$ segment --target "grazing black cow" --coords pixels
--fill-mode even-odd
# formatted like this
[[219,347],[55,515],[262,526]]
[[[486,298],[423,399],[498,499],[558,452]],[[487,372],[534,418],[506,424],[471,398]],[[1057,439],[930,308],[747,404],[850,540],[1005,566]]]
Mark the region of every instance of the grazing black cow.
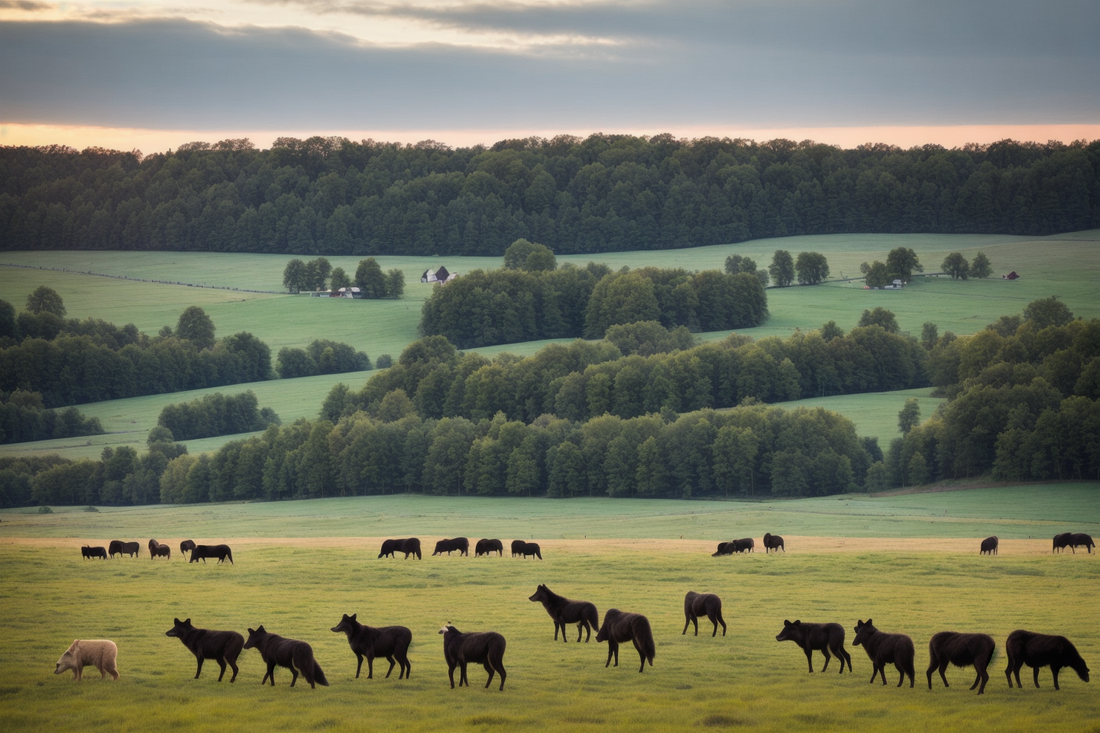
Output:
[[642,614],[623,612],[618,609],[610,609],[605,613],[604,621],[597,634],[597,642],[607,641],[609,645],[609,652],[605,668],[609,666],[613,656],[617,668],[619,643],[631,640],[641,657],[640,673],[644,671],[646,660],[652,667],[655,654],[655,645],[650,625],[647,618]]
[[469,540],[463,536],[458,538],[439,540],[436,544],[433,556],[442,554],[445,551],[449,556],[452,551],[460,551],[460,556],[464,555],[468,556]]
[[357,669],[355,677],[359,678],[364,657],[368,663],[368,679],[373,679],[373,659],[376,657],[388,659],[390,666],[385,676],[389,678],[395,663],[400,664],[399,679],[408,678],[411,672],[411,665],[408,660],[407,651],[411,643],[412,635],[410,630],[403,626],[392,626],[377,628],[362,624],[356,621],[357,613],[350,616],[344,614],[339,624],[330,630],[334,632],[343,632],[347,635],[348,643],[358,659]]
[[949,686],[944,673],[949,663],[959,667],[974,666],[976,671],[976,678],[969,690],[973,690],[980,685],[978,695],[984,694],[984,688],[989,678],[987,669],[995,650],[995,642],[991,636],[978,633],[961,633],[948,631],[936,633],[929,642],[930,665],[926,671],[929,689],[932,689],[932,674],[937,668],[946,688]]
[[718,595],[707,593],[697,593],[693,591],[688,591],[685,596],[684,609],[686,620],[682,635],[685,635],[689,624],[694,624],[695,636],[698,636],[698,617],[703,616],[708,618],[714,626],[712,638],[716,636],[718,625],[721,624],[725,637],[727,628],[722,615],[722,602]]
[[194,679],[199,678],[205,659],[214,659],[222,669],[217,681],[222,681],[228,664],[233,671],[230,683],[234,682],[239,670],[236,661],[243,648],[245,638],[236,631],[217,631],[198,628],[193,626],[189,617],[184,622],[175,617],[173,628],[165,632],[166,636],[178,638],[191,652],[197,658],[197,669]]
[[512,553],[513,557],[519,556],[525,559],[530,556],[534,556],[541,560],[542,559],[540,546],[536,543],[532,542],[527,542],[520,540],[514,540],[511,545]]
[[268,669],[260,684],[265,685],[269,678],[273,687],[275,666],[287,667],[292,673],[292,681],[290,686],[294,687],[300,673],[314,690],[317,683],[325,686],[329,684],[322,669],[315,659],[312,648],[307,642],[286,638],[267,632],[261,624],[257,630],[248,629],[249,635],[243,646],[244,649],[257,648]]
[[498,555],[502,557],[503,551],[503,545],[500,539],[481,539],[476,543],[475,550],[475,557],[484,555],[487,556],[494,551],[498,552]]
[[1067,532],[1055,535],[1053,539],[1052,553],[1069,547],[1074,533]]
[[186,556],[186,552],[187,553],[195,548],[196,544],[193,540],[188,539],[181,542],[180,547],[180,551],[182,555]]
[[1084,546],[1087,550],[1089,554],[1092,554],[1092,549],[1095,545],[1093,539],[1090,535],[1083,533],[1075,533],[1070,536],[1069,545],[1072,551],[1075,555],[1075,547]]
[[775,550],[777,552],[781,549],[785,552],[784,538],[778,535],[773,535],[769,533],[765,533],[763,540],[763,544],[765,548],[766,554],[771,550]]
[[911,687],[915,684],[914,660],[915,650],[911,638],[903,634],[888,634],[877,630],[870,618],[866,622],[858,621],[855,628],[856,634],[852,642],[854,646],[863,646],[873,665],[872,684],[876,676],[881,673],[883,685],[887,684],[885,674],[885,664],[893,663],[900,674],[898,686],[900,688],[906,675],[910,677]]
[[512,541],[511,546],[511,550],[512,558],[522,554],[524,546],[527,545],[525,541],[517,539]]
[[845,631],[839,623],[804,623],[799,620],[792,622],[785,620],[784,627],[776,637],[776,641],[793,640],[802,648],[806,656],[810,673],[813,673],[812,662],[812,652],[819,649],[825,657],[825,663],[822,668],[822,673],[826,670],[831,660],[830,650],[840,661],[840,674],[843,674],[846,661],[850,673],[852,671],[850,654],[844,648]]
[[735,542],[732,540],[727,542],[720,542],[717,547],[716,552],[712,553],[711,557],[716,557],[726,555],[731,555],[734,550]]
[[81,550],[83,559],[93,559],[97,558],[106,560],[109,557],[106,549],[100,546],[95,547],[89,546],[82,546]]
[[191,552],[189,563],[196,562],[201,559],[205,565],[206,558],[218,558],[219,565],[227,559],[231,564],[235,564],[233,560],[231,548],[227,545],[223,544],[209,546],[205,545],[195,545]]
[[1006,641],[1005,648],[1008,659],[1008,666],[1005,673],[1011,689],[1014,674],[1017,686],[1022,688],[1019,675],[1019,671],[1024,664],[1033,668],[1034,685],[1039,688],[1038,676],[1040,667],[1050,666],[1052,672],[1055,690],[1059,690],[1058,677],[1060,669],[1064,667],[1072,668],[1084,682],[1089,682],[1089,669],[1072,643],[1062,636],[1047,635],[1021,630],[1011,632]]
[[980,547],[980,554],[990,554],[988,555],[998,554],[999,540],[997,536],[992,536],[982,540]]
[[405,539],[388,539],[384,541],[380,552],[377,558],[388,557],[395,557],[397,552],[403,552],[405,560],[413,553],[418,559],[422,559],[421,544],[419,538],[407,538]]
[[489,674],[485,687],[488,688],[496,672],[500,674],[500,685],[499,690],[503,690],[507,674],[503,664],[503,658],[506,648],[506,640],[501,634],[494,632],[477,632],[461,633],[449,622],[438,631],[444,636],[444,655],[448,666],[451,688],[455,687],[453,675],[456,666],[461,668],[459,686],[469,686],[467,675],[467,664],[472,663],[481,663]]
[[592,602],[572,600],[556,594],[549,589],[545,584],[539,584],[535,593],[528,598],[533,602],[541,602],[547,612],[554,622],[555,626],[555,633],[554,640],[557,641],[559,628],[563,642],[567,642],[566,623],[578,623],[578,644],[581,640],[581,636],[586,633],[585,642],[590,641],[591,630],[599,628],[599,618],[597,608]]
[[155,559],[157,557],[164,557],[169,560],[170,558],[171,549],[169,545],[160,543],[154,539],[150,539],[148,545],[151,557],[151,559]]
[[127,554],[134,557],[138,556],[140,549],[140,545],[137,541],[131,542],[125,542],[117,540],[112,540],[109,545],[108,553],[112,559],[115,554],[122,555]]

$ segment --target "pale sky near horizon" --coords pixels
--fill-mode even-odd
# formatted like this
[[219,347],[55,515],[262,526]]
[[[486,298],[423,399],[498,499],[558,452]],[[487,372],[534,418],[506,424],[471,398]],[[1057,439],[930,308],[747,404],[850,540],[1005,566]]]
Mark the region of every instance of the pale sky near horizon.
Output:
[[1093,0],[574,0],[557,3],[516,0],[0,0],[0,145],[60,144],[160,151],[191,141],[249,137],[261,149],[280,136],[330,135],[405,142],[433,139],[455,146],[492,143],[503,138],[597,132],[806,139],[849,147],[870,141],[899,145],[985,143],[1008,137],[1020,140],[1100,139],[1100,2]]

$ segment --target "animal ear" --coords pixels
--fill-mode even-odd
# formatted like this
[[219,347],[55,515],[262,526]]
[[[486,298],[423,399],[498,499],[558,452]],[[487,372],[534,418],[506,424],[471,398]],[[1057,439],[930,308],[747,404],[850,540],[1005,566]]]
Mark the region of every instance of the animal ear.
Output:
[[790,621],[786,619],[785,618],[784,623],[785,627],[788,627],[792,625]]
[[192,619],[188,618],[182,623],[185,625],[189,625],[191,624],[191,620]]
[[801,622],[800,620],[796,620],[793,625],[798,626],[800,626]]
[[872,619],[870,618],[868,618],[866,622],[866,625],[871,625],[872,623]]
[[176,617],[174,618],[174,622],[176,625],[180,625],[182,622]]
[[250,635],[255,633],[255,630],[251,629],[253,628],[248,628],[248,631]]

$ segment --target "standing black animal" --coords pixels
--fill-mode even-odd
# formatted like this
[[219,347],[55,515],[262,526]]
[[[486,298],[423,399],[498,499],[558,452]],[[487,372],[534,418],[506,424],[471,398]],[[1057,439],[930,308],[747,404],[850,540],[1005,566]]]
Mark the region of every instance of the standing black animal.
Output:
[[460,551],[460,556],[464,555],[468,556],[469,540],[463,536],[459,538],[447,539],[439,540],[436,544],[433,555],[439,555],[445,552],[449,555],[453,551]]
[[540,546],[536,543],[532,542],[527,542],[520,540],[514,540],[511,545],[513,558],[517,555],[526,559],[527,557],[534,556],[541,560],[542,559]]
[[980,554],[998,554],[998,549],[999,541],[997,536],[992,536],[982,540],[980,547]]
[[320,666],[315,660],[312,648],[307,642],[286,638],[267,632],[261,624],[257,630],[248,629],[249,635],[243,646],[244,649],[257,648],[268,669],[260,683],[265,685],[269,678],[274,687],[274,670],[277,665],[290,669],[292,673],[291,687],[294,686],[300,673],[314,690],[317,683],[328,687],[327,680]]
[[196,562],[201,559],[205,565],[206,558],[218,558],[219,565],[227,559],[234,565],[231,548],[227,545],[221,544],[212,546],[202,545],[196,545],[191,551],[189,563]]
[[1008,666],[1005,672],[1011,689],[1013,675],[1015,675],[1016,685],[1022,688],[1019,675],[1020,668],[1025,664],[1033,669],[1034,685],[1039,688],[1038,676],[1040,667],[1050,666],[1052,672],[1055,690],[1059,690],[1058,677],[1060,669],[1064,667],[1072,668],[1084,682],[1089,682],[1089,669],[1072,643],[1062,636],[1040,634],[1023,630],[1015,630],[1006,639],[1005,649],[1008,659]]
[[698,636],[698,618],[705,615],[715,627],[711,638],[716,636],[718,625],[721,624],[725,637],[727,628],[722,615],[722,601],[717,595],[708,593],[699,594],[693,591],[688,591],[685,596],[684,611],[686,619],[682,635],[685,635],[689,624],[694,624],[695,636]]
[[109,545],[108,553],[112,559],[116,553],[119,555],[127,554],[133,557],[138,556],[140,549],[140,545],[137,541],[131,542],[125,542],[117,540],[112,540]]
[[155,559],[157,557],[164,557],[169,560],[170,558],[171,549],[169,545],[163,544],[154,539],[150,539],[148,545],[151,557],[151,559]]
[[511,546],[511,550],[512,558],[522,554],[523,549],[526,543],[522,540],[512,540]]
[[506,648],[506,640],[501,634],[494,632],[477,632],[461,633],[452,625],[448,623],[441,628],[439,633],[444,635],[444,655],[448,666],[451,688],[455,687],[453,674],[456,667],[461,667],[459,686],[469,686],[467,675],[467,664],[472,663],[481,663],[489,674],[485,687],[488,688],[496,672],[500,674],[500,685],[499,690],[503,690],[507,674],[503,664],[503,658]]
[[830,650],[840,661],[840,673],[842,675],[846,662],[850,673],[852,671],[850,654],[844,649],[845,630],[839,623],[804,623],[799,620],[792,622],[785,620],[784,627],[776,637],[776,641],[793,640],[802,648],[806,656],[810,673],[812,673],[812,652],[819,649],[825,657],[825,663],[822,668],[822,673],[826,670],[831,659]]
[[528,598],[533,602],[541,602],[547,612],[555,624],[555,633],[554,640],[557,641],[559,628],[563,642],[567,642],[566,623],[578,623],[578,644],[581,640],[582,633],[586,633],[585,642],[590,641],[591,629],[599,629],[599,618],[596,606],[592,602],[572,600],[556,594],[549,589],[545,584],[539,584],[535,593]]
[[715,557],[726,555],[729,555],[733,553],[735,543],[731,539],[731,541],[719,543],[715,552],[710,556]]
[[422,558],[421,544],[419,538],[407,538],[405,539],[388,539],[384,541],[380,552],[377,558],[388,557],[395,557],[397,552],[402,552],[407,560],[410,554],[415,554],[418,560]]
[[189,617],[184,621],[174,618],[174,627],[166,632],[166,636],[178,638],[191,652],[197,659],[197,669],[194,679],[199,679],[205,658],[217,661],[221,671],[217,681],[223,680],[227,664],[232,668],[233,672],[230,683],[234,682],[239,670],[236,662],[244,644],[244,637],[236,631],[217,631],[198,628],[193,626]]
[[984,694],[984,688],[989,678],[987,669],[995,650],[995,642],[991,636],[978,633],[961,633],[948,631],[936,633],[929,642],[930,665],[926,671],[929,689],[932,689],[932,674],[937,668],[946,688],[949,686],[944,673],[949,663],[959,667],[974,666],[976,671],[976,678],[969,690],[973,690],[980,685],[978,695]]
[[1092,549],[1095,545],[1093,539],[1090,535],[1083,533],[1075,533],[1070,536],[1069,545],[1072,551],[1075,555],[1075,548],[1079,546],[1085,546],[1089,553],[1092,554]]
[[194,549],[197,544],[192,540],[188,539],[181,542],[180,547],[180,551],[182,555],[186,556],[186,553]]
[[358,659],[357,669],[355,677],[359,678],[364,657],[368,663],[368,679],[373,679],[373,659],[376,657],[388,659],[390,665],[385,677],[389,677],[396,662],[400,664],[399,679],[408,678],[411,672],[411,665],[406,654],[412,639],[411,631],[403,626],[392,626],[376,628],[359,623],[356,619],[357,613],[350,616],[344,614],[339,624],[330,630],[334,632],[343,632],[347,635],[348,643]]
[[763,544],[765,548],[766,554],[771,550],[775,550],[777,553],[781,548],[785,553],[785,547],[784,540],[781,536],[765,533],[763,540]]
[[1070,545],[1073,533],[1068,532],[1055,535],[1053,539],[1052,552],[1056,552],[1059,550],[1063,550]]
[[89,546],[82,546],[81,550],[83,559],[93,559],[98,558],[106,560],[108,556],[106,549],[100,546],[95,547]]
[[481,539],[476,543],[475,550],[475,557],[484,555],[487,556],[494,551],[498,552],[498,555],[502,557],[503,549],[503,543],[498,539]]
[[618,609],[610,609],[605,614],[604,621],[597,634],[597,642],[608,642],[609,652],[605,668],[609,666],[613,656],[617,668],[619,643],[631,640],[641,657],[640,673],[644,671],[646,660],[652,666],[655,653],[655,645],[650,625],[647,618],[642,614],[623,612]]
[[873,664],[873,674],[869,682],[873,683],[877,675],[881,674],[883,685],[886,686],[885,665],[892,662],[900,674],[898,686],[900,688],[906,675],[910,677],[911,687],[915,684],[914,660],[915,650],[911,638],[903,634],[888,634],[878,630],[869,618],[866,622],[858,621],[855,628],[856,634],[852,642],[854,646],[862,645]]

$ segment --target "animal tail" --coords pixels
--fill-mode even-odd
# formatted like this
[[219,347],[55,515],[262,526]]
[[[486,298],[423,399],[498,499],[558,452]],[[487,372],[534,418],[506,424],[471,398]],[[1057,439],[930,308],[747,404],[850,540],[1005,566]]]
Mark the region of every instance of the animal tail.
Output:
[[639,627],[638,632],[642,639],[641,639],[647,661],[652,668],[655,655],[655,642],[648,619],[642,617],[639,621]]
[[594,604],[591,604],[587,607],[586,612],[587,620],[594,629],[598,630],[600,626],[599,621],[599,616],[597,608]]
[[320,665],[314,659],[314,675],[316,683],[328,687],[329,683]]

